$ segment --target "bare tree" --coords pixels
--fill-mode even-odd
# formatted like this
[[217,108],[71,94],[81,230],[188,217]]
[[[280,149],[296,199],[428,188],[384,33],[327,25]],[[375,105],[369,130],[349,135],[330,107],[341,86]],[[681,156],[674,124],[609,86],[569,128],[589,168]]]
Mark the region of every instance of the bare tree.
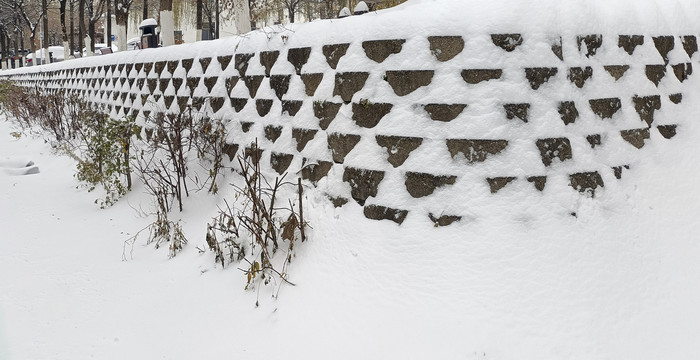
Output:
[[95,36],[96,25],[99,20],[103,14],[106,2],[105,0],[87,0],[88,22],[88,35],[90,38],[90,44],[86,44],[86,47],[89,47],[88,55],[94,53],[95,49],[95,45],[96,41]]
[[161,31],[160,35],[163,46],[169,46],[174,45],[174,21],[173,4],[173,0],[160,0],[160,21]]
[[127,44],[127,29],[129,10],[134,0],[115,0],[115,17],[117,28],[117,38],[119,50],[123,51],[126,50]]

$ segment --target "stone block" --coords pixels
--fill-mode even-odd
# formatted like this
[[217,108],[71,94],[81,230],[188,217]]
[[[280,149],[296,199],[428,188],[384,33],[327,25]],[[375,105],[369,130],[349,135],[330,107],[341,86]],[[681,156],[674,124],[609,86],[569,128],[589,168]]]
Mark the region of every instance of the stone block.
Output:
[[281,100],[282,96],[286,94],[288,90],[291,78],[291,75],[272,75],[269,80],[270,86],[274,91],[277,97]]
[[561,118],[565,125],[567,125],[575,122],[579,115],[579,113],[573,101],[564,101],[559,103],[558,110]]
[[247,98],[230,98],[231,105],[234,109],[236,112],[240,112],[245,106],[247,104],[248,100]]
[[629,65],[606,65],[608,66],[604,66],[604,68],[611,76],[615,78],[616,81],[620,79],[626,72],[629,68]]
[[277,60],[279,55],[279,51],[264,51],[260,52],[260,63],[265,69],[265,75],[269,77],[270,75],[271,68],[273,67]]
[[166,65],[166,61],[158,61],[160,62],[155,62],[155,64],[154,66],[156,74],[160,77]]
[[657,37],[653,37],[654,44],[659,53],[663,59],[666,66],[669,62],[668,55],[669,52],[674,49],[675,44],[673,36],[659,36]]
[[650,128],[654,118],[654,111],[661,109],[661,99],[659,95],[648,96],[642,97],[636,95],[632,98],[637,113],[642,121],[646,122]]
[[323,78],[324,73],[316,73],[310,74],[304,73],[306,74],[301,74],[301,78],[305,86],[305,92],[307,96],[314,96],[315,92]]
[[457,177],[452,175],[435,175],[427,173],[407,172],[405,176],[405,186],[410,195],[415,198],[421,198],[430,195],[439,187],[447,185],[453,185],[455,182]]
[[250,131],[250,129],[254,123],[252,122],[247,122],[241,121],[240,124],[241,124],[241,128],[244,133],[246,133]]
[[346,167],[343,176],[343,181],[348,183],[351,188],[351,196],[359,205],[363,205],[369,196],[376,197],[378,187],[384,177],[384,172],[365,169]]
[[333,96],[340,95],[344,103],[350,103],[354,94],[363,88],[370,73],[364,72],[346,72],[344,73],[336,73],[335,78],[335,84]]
[[602,178],[598,172],[594,171],[595,172],[584,172],[572,174],[569,176],[570,180],[570,186],[581,193],[590,195],[594,198],[596,189],[600,187],[604,187],[604,183]]
[[666,65],[646,65],[645,69],[645,73],[648,79],[654,83],[658,87],[660,82],[666,74]]
[[292,128],[292,136],[296,141],[297,145],[296,148],[300,153],[304,149],[308,142],[314,138],[317,132],[318,131],[314,129]]
[[303,101],[299,100],[282,100],[282,113],[286,112],[291,116],[295,116],[296,114],[300,109],[303,104]]
[[214,76],[216,77],[205,77],[203,81],[208,93],[212,93],[211,92],[216,83],[218,79],[218,77]]
[[599,134],[591,134],[593,135],[588,135],[586,138],[591,147],[591,148],[595,148],[596,146],[601,145],[601,135]]
[[328,64],[332,69],[336,69],[338,63],[340,59],[345,55],[350,44],[348,43],[344,43],[340,44],[336,44],[324,45],[321,50],[326,58]]
[[528,80],[530,85],[533,90],[537,90],[543,84],[558,73],[558,68],[554,67],[537,67],[535,68],[525,68],[525,75]]
[[688,35],[686,36],[682,36],[681,38],[681,42],[683,46],[684,49],[688,55],[689,58],[692,58],[693,54],[698,51],[698,47],[697,40],[696,36],[692,35]]
[[388,154],[388,162],[395,168],[403,164],[413,150],[419,147],[422,143],[423,139],[414,137],[388,136],[378,135],[375,138],[378,145],[385,148]]
[[225,79],[225,86],[227,90],[227,95],[230,95],[232,90],[236,85],[240,79],[240,77],[236,76],[232,76]]
[[558,158],[562,162],[569,159],[572,159],[572,151],[569,139],[564,137],[560,138],[551,138],[539,139],[535,142],[540,152],[542,162],[546,166],[550,166],[555,158]]
[[249,67],[249,63],[250,59],[255,55],[252,53],[243,53],[239,54],[235,54],[234,61],[234,65],[236,69],[241,77],[244,77],[247,71],[248,65]]
[[[326,161],[317,161],[316,163],[308,164],[302,167],[301,172],[300,170],[302,179],[309,180],[315,187],[321,179],[326,176],[332,167],[333,163]],[[307,159],[304,159],[305,164]]]
[[619,98],[604,98],[602,99],[593,99],[589,100],[589,104],[593,112],[597,115],[603,119],[610,118],[621,108],[621,102]]
[[273,99],[256,99],[256,109],[259,116],[262,117],[266,116],[269,112],[273,103]]
[[376,220],[389,220],[401,225],[407,216],[408,212],[407,210],[403,210],[391,208],[383,206],[375,205],[366,205],[363,210],[364,215],[367,219]]
[[181,62],[183,68],[185,69],[186,73],[188,73],[191,69],[192,65],[193,67],[194,59],[192,58],[188,59],[182,59]]
[[500,79],[503,73],[502,69],[466,69],[462,70],[461,74],[465,82],[469,84],[477,84],[481,82],[498,79]]
[[488,157],[501,153],[508,145],[508,140],[495,140],[473,139],[447,139],[446,142],[447,147],[453,159],[460,153],[463,154],[466,159],[468,164],[472,164],[478,162],[484,162]]
[[323,101],[315,101],[313,104],[314,116],[320,120],[319,125],[321,129],[326,130],[330,124],[335,118],[342,104]]
[[190,95],[194,95],[194,91],[198,86],[201,79],[200,77],[188,77],[186,81],[186,84],[190,91]]
[[347,199],[343,197],[336,197],[328,196],[329,199],[335,208],[338,208],[343,206],[348,203],[348,199]]
[[364,50],[367,57],[376,62],[379,63],[383,62],[387,57],[393,54],[398,54],[402,50],[402,46],[406,41],[402,39],[395,39],[393,40],[382,40],[364,41],[362,44]]
[[684,82],[690,75],[692,75],[693,70],[692,63],[678,63],[680,64],[672,65],[672,68],[677,78],[680,82]]
[[581,52],[584,44],[586,48],[586,57],[594,56],[599,48],[602,46],[602,42],[603,40],[602,35],[598,34],[592,34],[588,35],[581,35],[577,36],[577,43],[579,52]]
[[495,194],[503,188],[508,184],[516,179],[516,177],[494,177],[492,178],[488,178],[486,179],[489,185],[491,194]]
[[674,93],[676,94],[671,94],[669,95],[669,99],[672,103],[676,104],[680,104],[682,101],[683,96],[682,93]]
[[644,35],[619,35],[618,40],[618,46],[626,51],[630,55],[632,55],[636,47],[644,44]]
[[233,58],[233,55],[227,55],[225,56],[217,56],[217,59],[221,67],[222,71],[226,70],[228,66]]
[[250,98],[255,98],[255,96],[264,77],[263,75],[259,75],[255,76],[244,76],[243,79],[244,82],[249,91]]
[[562,37],[558,37],[558,39],[551,45],[551,49],[554,54],[562,61],[564,60],[563,55]]
[[361,139],[361,135],[349,134],[333,133],[328,135],[327,139],[328,147],[331,151],[332,156],[334,163],[343,163],[346,156],[357,144]]
[[229,157],[229,161],[233,161],[238,150],[239,146],[238,144],[233,144],[225,143],[222,149],[223,154],[227,155]]
[[645,145],[645,140],[650,138],[649,128],[643,128],[639,129],[624,130],[620,131],[621,136],[623,139],[637,148],[640,149]]
[[400,96],[404,96],[409,94],[421,87],[430,85],[435,71],[429,70],[405,70],[401,71],[386,71],[386,80],[390,85],[396,94]]
[[264,130],[265,138],[269,140],[274,143],[278,139],[282,132],[282,126],[277,126],[269,125],[264,128]]
[[512,33],[510,34],[491,34],[491,38],[493,43],[497,46],[508,52],[512,52],[518,46],[522,44],[523,38],[521,34]]
[[392,104],[386,103],[371,103],[368,99],[363,99],[358,103],[353,103],[352,108],[353,114],[352,118],[358,126],[366,128],[374,128],[384,116],[389,113],[393,106]]
[[580,67],[575,67],[569,68],[569,72],[568,79],[573,83],[579,88],[583,88],[585,81],[592,77],[593,71],[592,67],[588,66],[584,68]]
[[437,60],[442,62],[449,61],[463,51],[464,47],[464,39],[460,36],[429,36],[428,38],[431,53],[437,58]]
[[676,134],[677,125],[673,124],[674,125],[661,125],[657,126],[657,128],[659,132],[664,138],[669,139],[673,138]]
[[199,62],[202,69],[202,73],[204,74],[208,68],[211,62],[212,58],[210,57],[207,57],[203,58],[199,58]]
[[521,120],[526,123],[528,122],[528,115],[530,104],[526,103],[519,103],[515,104],[504,104],[503,107],[505,110],[507,119],[511,120],[512,119],[517,118]]
[[527,177],[527,181],[533,184],[537,190],[541,192],[542,191],[544,190],[546,184],[547,178],[546,176],[530,176],[532,177]]
[[430,116],[432,120],[437,121],[448,122],[453,120],[462,113],[462,111],[468,106],[465,104],[427,104],[422,106]]
[[298,76],[299,74],[300,76],[302,67],[307,63],[311,52],[311,47],[305,47],[303,48],[292,48],[288,50],[287,59],[294,67]]

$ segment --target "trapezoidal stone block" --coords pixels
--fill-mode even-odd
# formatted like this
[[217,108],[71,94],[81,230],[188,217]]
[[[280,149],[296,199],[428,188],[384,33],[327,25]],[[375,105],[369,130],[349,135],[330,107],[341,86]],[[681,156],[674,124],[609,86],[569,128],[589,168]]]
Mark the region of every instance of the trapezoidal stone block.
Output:
[[641,149],[645,144],[645,140],[650,138],[649,128],[642,128],[636,129],[624,130],[620,131],[621,137],[626,141],[638,149]]
[[335,208],[339,208],[343,206],[348,203],[348,199],[341,197],[337,196],[339,197],[328,196],[328,198],[331,202]]
[[461,74],[465,82],[469,84],[477,84],[486,81],[494,80],[502,78],[503,69],[466,69],[462,70]]
[[230,102],[232,107],[233,107],[236,112],[240,112],[245,106],[247,104],[248,100],[247,98],[230,98]]
[[204,58],[200,58],[199,61],[202,71],[203,75],[207,70],[211,62],[212,58],[210,57],[206,57]]
[[612,167],[612,168],[614,175],[618,180],[621,179],[622,175],[623,168],[626,169],[630,169],[630,166],[628,165],[620,165],[622,166],[618,166]]
[[186,84],[189,90],[190,95],[194,95],[194,91],[198,86],[200,82],[201,78],[199,77],[188,77],[186,81]]
[[296,114],[300,109],[303,104],[303,101],[299,100],[282,100],[282,113],[286,113],[291,116],[295,116]]
[[648,96],[642,97],[636,95],[632,98],[637,113],[642,121],[646,122],[649,127],[651,127],[651,125],[654,120],[654,114],[655,110],[659,110],[661,107],[661,99],[659,95]]
[[657,126],[657,129],[662,136],[666,139],[669,139],[673,138],[676,134],[677,125],[673,124],[671,125],[661,125]]
[[404,96],[409,94],[421,87],[430,85],[430,84],[434,75],[434,70],[404,70],[400,71],[386,71],[386,80],[390,85],[397,96]]
[[463,154],[468,164],[473,164],[479,162],[484,162],[489,157],[500,153],[505,150],[508,144],[508,140],[496,140],[474,139],[447,139],[446,142],[447,147],[453,159],[459,154]]
[[221,67],[222,71],[226,70],[228,66],[233,58],[233,55],[228,55],[224,56],[217,56],[217,60],[219,63]]
[[322,51],[325,57],[328,64],[331,68],[335,70],[340,59],[345,55],[350,44],[348,43],[342,43],[340,44],[335,44],[325,45],[322,47]]
[[340,95],[344,103],[350,103],[354,94],[363,88],[370,73],[364,72],[346,72],[344,73],[336,73],[335,78],[335,86],[333,96]]
[[644,35],[619,35],[618,40],[618,47],[623,49],[625,51],[631,56],[634,52],[636,47],[644,44]]
[[589,104],[593,112],[597,115],[603,119],[612,118],[617,111],[621,109],[621,102],[619,98],[604,98],[600,99],[593,99],[589,100]]
[[508,52],[514,51],[517,47],[521,45],[523,41],[522,34],[512,33],[510,34],[491,34],[491,38],[493,43],[497,46]]
[[216,83],[218,79],[218,77],[205,77],[203,81],[204,83],[208,93],[212,93],[211,92]]
[[573,83],[579,88],[582,88],[587,80],[592,77],[593,73],[592,67],[589,66],[585,67],[575,67],[569,68],[569,72],[568,79]]
[[264,77],[263,75],[257,75],[255,76],[244,76],[243,79],[244,82],[249,91],[250,98],[255,98],[255,96],[261,84]]
[[428,216],[430,220],[434,223],[434,227],[447,226],[451,225],[455,222],[461,221],[462,217],[463,216],[451,215],[443,215],[437,216],[432,213],[429,213]]
[[363,210],[364,215],[367,219],[374,220],[389,220],[394,222],[398,224],[402,224],[407,216],[409,210],[403,210],[377,205],[366,205]]
[[423,106],[424,110],[429,114],[431,119],[435,121],[448,122],[453,120],[462,113],[467,106],[467,104],[427,104]]
[[189,73],[194,63],[194,59],[192,58],[190,59],[182,59],[181,62],[183,68],[185,69],[186,73]]
[[672,68],[675,75],[680,82],[684,82],[691,75],[692,75],[693,70],[692,63],[679,63],[681,64],[672,65]]
[[346,167],[343,176],[343,181],[348,183],[351,188],[351,197],[360,205],[364,205],[364,204],[368,197],[376,197],[379,184],[380,184],[384,177],[384,171],[379,171]]
[[233,144],[225,143],[222,148],[222,152],[229,157],[229,161],[233,161],[238,150],[239,146],[238,144]]
[[300,76],[302,67],[307,63],[311,53],[311,47],[304,47],[302,48],[292,48],[288,50],[287,59],[294,67],[298,76],[299,74]]
[[405,176],[405,185],[408,192],[413,198],[421,198],[430,195],[439,187],[447,185],[453,185],[455,182],[457,177],[452,175],[435,175],[427,173],[407,172]]
[[366,128],[373,128],[378,124],[381,119],[391,111],[393,104],[385,103],[372,103],[365,99],[361,99],[360,103],[353,103],[352,108],[353,114],[352,118],[358,126]]
[[234,60],[234,64],[235,68],[239,73],[240,77],[244,77],[246,74],[249,64],[250,59],[256,54],[252,53],[241,53],[239,54],[235,54]]
[[227,95],[230,95],[232,90],[236,85],[240,79],[240,77],[236,76],[232,76],[225,79],[225,86],[227,91]]
[[174,77],[176,78],[172,78],[172,83],[174,87],[176,92],[180,89],[184,82],[184,79],[182,78]]
[[161,92],[164,93],[170,83],[170,79],[166,79],[168,78],[164,79],[159,79],[158,82],[158,87]]
[[658,87],[659,84],[664,77],[666,73],[666,65],[646,65],[645,69],[645,73],[648,79],[652,82]]
[[564,137],[560,138],[551,138],[539,139],[535,142],[540,152],[542,162],[546,166],[551,166],[553,160],[558,158],[562,162],[572,158],[572,148],[569,139]]
[[212,110],[213,114],[217,112],[222,108],[225,103],[226,98],[222,97],[211,97],[210,100],[210,106]]
[[379,40],[365,41],[361,44],[363,48],[367,57],[372,60],[378,63],[382,63],[387,57],[393,54],[398,54],[402,49],[403,44],[405,43],[405,39],[394,39],[390,40]]
[[276,152],[271,152],[270,161],[271,166],[279,175],[283,175],[289,167],[293,159],[294,155]]
[[315,101],[313,104],[313,108],[315,117],[319,119],[319,125],[322,130],[326,130],[330,124],[335,118],[342,104],[324,101]]
[[511,120],[512,119],[517,118],[521,120],[526,123],[528,122],[528,115],[530,104],[526,103],[519,103],[515,104],[504,104],[503,107],[505,110],[507,119]]
[[682,101],[683,97],[682,93],[674,93],[676,94],[671,94],[669,95],[669,99],[672,103],[676,104],[680,104]]
[[595,172],[584,172],[572,174],[569,175],[570,181],[570,186],[576,190],[583,194],[587,194],[594,198],[595,192],[600,186],[600,188],[604,187],[604,183],[602,178],[598,172],[594,171]]
[[579,113],[573,101],[564,101],[559,103],[558,110],[561,118],[565,125],[567,125],[575,122],[579,115]]
[[554,67],[538,67],[534,68],[525,68],[525,74],[527,78],[532,89],[535,90],[539,89],[540,86],[549,81],[550,78],[554,76],[558,73],[558,68]]
[[586,53],[585,54],[586,57],[594,56],[597,52],[597,51],[602,45],[603,37],[599,34],[592,34],[588,35],[581,35],[577,36],[577,43],[579,52],[581,52],[585,44]]
[[681,42],[684,49],[688,55],[689,58],[693,58],[692,57],[698,50],[698,45],[696,36],[692,35],[688,35],[686,36],[682,36],[681,38]]
[[349,134],[333,133],[328,135],[327,139],[328,147],[331,151],[331,154],[334,162],[342,164],[344,160],[348,153],[350,153],[361,139],[361,135]]
[[436,57],[437,60],[443,62],[449,61],[462,52],[464,48],[464,39],[460,36],[429,36],[428,38],[431,54]]
[[158,61],[157,63],[156,61],[154,66],[156,74],[160,77],[162,74],[162,73],[166,66],[167,61]]
[[375,138],[378,145],[386,149],[388,156],[387,161],[395,168],[403,164],[413,150],[419,147],[422,143],[423,139],[414,137],[388,136],[378,135]]
[[533,184],[538,191],[542,192],[546,186],[547,176],[530,176],[532,177],[527,177],[527,181]]
[[269,112],[273,104],[273,100],[271,99],[256,99],[256,109],[259,116],[262,117],[266,116]]
[[486,179],[488,184],[490,188],[490,192],[493,194],[497,193],[499,191],[511,182],[515,180],[517,178],[515,177],[494,177],[492,178],[488,178]]
[[626,72],[629,68],[629,65],[608,65],[604,66],[604,68],[616,81],[623,77]]
[[264,128],[264,130],[265,138],[269,140],[274,143],[280,136],[282,132],[282,126],[277,126],[269,125]]
[[301,79],[305,86],[305,92],[307,96],[314,96],[315,92],[323,78],[324,73],[316,73],[310,74],[304,73],[306,74],[301,74]]
[[260,63],[265,69],[265,75],[269,78],[271,69],[277,61],[279,55],[279,51],[261,51],[260,54]]
[[178,68],[180,61],[178,60],[174,60],[172,61],[168,61],[166,66],[168,71],[170,74],[174,74],[175,70]]
[[563,46],[562,39],[563,38],[559,37],[551,44],[551,50],[555,56],[561,60],[562,61],[564,60],[563,53]]
[[[315,163],[311,163],[306,165],[302,167],[301,172],[301,177],[306,180],[310,181],[314,186],[317,186],[319,181],[326,176],[332,167],[333,163],[328,161],[318,161]],[[304,163],[306,163],[308,159],[304,159]]]
[[663,59],[666,66],[669,62],[668,53],[674,49],[675,43],[673,36],[658,36],[652,38],[655,46],[657,50]]
[[281,100],[283,96],[287,93],[291,79],[291,75],[272,75],[269,80],[270,86],[274,91],[279,100]]
[[296,141],[296,148],[299,153],[304,149],[308,142],[312,140],[315,136],[318,130],[314,129],[292,128],[292,136]]

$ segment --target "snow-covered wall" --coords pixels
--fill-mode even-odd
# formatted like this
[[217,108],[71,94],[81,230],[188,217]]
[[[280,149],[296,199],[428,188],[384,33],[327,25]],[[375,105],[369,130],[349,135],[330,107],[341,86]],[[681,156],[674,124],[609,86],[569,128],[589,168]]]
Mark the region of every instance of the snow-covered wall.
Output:
[[[655,1],[623,2],[627,7],[588,1],[576,15],[573,6],[556,16],[556,1],[545,12],[546,4],[506,8],[473,1],[413,1],[390,11],[340,20],[326,20],[291,28],[271,28],[231,39],[110,55],[0,73],[21,85],[68,90],[107,107],[114,117],[133,115],[140,121],[156,112],[179,113],[191,107],[205,116],[228,121],[228,155],[251,154],[251,144],[257,140],[267,171],[296,173],[325,193],[336,207],[353,201],[363,206],[366,218],[401,223],[410,215],[428,217],[439,227],[469,216],[470,202],[453,200],[490,197],[551,196],[566,194],[563,201],[595,195],[612,187],[643,157],[644,147],[660,147],[683,130],[684,123],[698,119],[698,81],[692,72],[699,59],[697,38],[700,26],[669,15],[693,17],[699,10],[689,2],[664,3],[669,9],[654,8]],[[611,7],[604,12],[590,10],[605,6]],[[525,20],[513,21],[518,13]]]

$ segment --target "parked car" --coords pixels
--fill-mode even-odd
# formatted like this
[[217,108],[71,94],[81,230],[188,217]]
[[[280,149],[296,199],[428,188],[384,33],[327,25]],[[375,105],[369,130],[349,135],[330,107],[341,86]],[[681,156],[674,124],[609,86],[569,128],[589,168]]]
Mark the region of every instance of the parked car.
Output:
[[[108,44],[100,43],[96,43],[95,46],[95,50],[94,54],[99,55],[111,53],[119,51],[117,45],[113,43],[112,42],[111,49],[106,45]],[[86,48],[82,48],[82,57],[87,56],[87,53]]]
[[45,55],[44,48],[37,50],[35,54],[30,53],[26,57],[26,64],[30,66],[33,62],[34,58],[38,59],[36,63],[40,65],[44,63],[46,59],[50,57],[52,62],[59,62],[65,59],[63,46],[49,46],[48,51],[50,52]]
[[136,37],[129,39],[127,42],[127,50],[135,50],[140,49],[140,41],[141,41],[140,37]]

